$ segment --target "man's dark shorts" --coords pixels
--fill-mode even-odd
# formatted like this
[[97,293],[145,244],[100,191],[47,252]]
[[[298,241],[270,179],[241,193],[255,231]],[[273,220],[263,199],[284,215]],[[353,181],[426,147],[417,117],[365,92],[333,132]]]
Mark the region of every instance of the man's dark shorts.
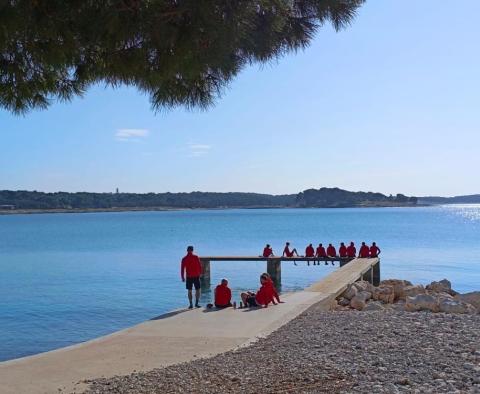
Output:
[[186,289],[191,290],[192,290],[193,286],[194,286],[196,290],[200,289],[200,278],[198,277],[187,277],[186,280]]

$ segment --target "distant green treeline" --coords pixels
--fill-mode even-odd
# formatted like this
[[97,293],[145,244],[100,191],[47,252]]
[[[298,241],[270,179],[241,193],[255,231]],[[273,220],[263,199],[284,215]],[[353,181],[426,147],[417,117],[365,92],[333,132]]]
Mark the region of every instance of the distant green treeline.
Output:
[[187,208],[282,207],[348,207],[371,206],[395,206],[416,205],[417,201],[416,197],[408,197],[401,194],[394,196],[387,196],[380,193],[351,192],[336,188],[323,188],[319,189],[309,189],[297,194],[285,195],[275,195],[252,193],[224,193],[202,192],[180,193],[96,193],[82,192],[72,193],[62,192],[48,193],[33,191],[0,191],[0,209],[101,209],[124,208]]

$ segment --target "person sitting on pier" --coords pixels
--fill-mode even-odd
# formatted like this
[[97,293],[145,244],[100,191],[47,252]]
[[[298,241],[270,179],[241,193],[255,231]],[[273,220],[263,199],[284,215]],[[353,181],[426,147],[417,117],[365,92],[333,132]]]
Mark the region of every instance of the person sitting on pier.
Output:
[[[327,248],[327,257],[334,258],[338,257],[337,256],[337,253],[335,247],[330,243],[328,247]],[[332,261],[332,265],[334,265],[334,261]]]
[[347,247],[345,246],[344,242],[341,242],[341,244],[339,248],[339,256],[342,258],[346,258],[348,255],[347,251]]
[[274,256],[273,251],[273,250],[269,244],[267,244],[264,249],[263,252],[263,257],[270,257]]
[[290,251],[290,243],[288,242],[287,241],[285,247],[283,251],[283,256],[291,258],[291,257],[298,256],[298,252],[297,252],[296,248]]
[[[181,266],[181,277],[183,282],[187,281],[186,282],[186,288],[188,291],[189,309],[193,309],[192,296],[192,288],[195,287],[195,307],[200,309],[199,301],[201,292],[200,289],[200,277],[202,273],[202,266],[199,257],[193,253],[193,246],[188,246],[187,251],[187,255],[182,259]],[[185,278],[185,273],[186,275],[186,281]]]
[[[319,258],[319,260],[322,259],[326,258],[327,256],[325,248],[324,248],[322,243],[320,243],[316,249],[316,253],[315,257]],[[326,261],[325,260],[325,265],[329,264]],[[320,265],[320,260],[319,263]]]
[[369,258],[370,256],[370,252],[369,248],[364,241],[362,244],[359,251],[359,257],[362,258]]
[[369,250],[371,259],[372,258],[377,258],[381,252],[380,248],[376,245],[376,242],[373,242]]
[[262,307],[267,308],[270,302],[274,302],[274,298],[273,289],[272,285],[268,283],[268,279],[262,274],[260,277],[261,286],[257,292],[258,293],[249,292],[251,291],[241,293],[241,298],[243,302],[246,307]]
[[354,242],[351,242],[349,246],[347,248],[347,257],[350,258],[355,258],[356,256],[356,248],[354,244]]
[[217,309],[218,308],[225,308],[230,307],[232,306],[231,299],[232,296],[230,288],[228,287],[228,283],[227,279],[222,279],[220,284],[216,286],[214,295],[215,295],[214,303]]
[[[315,256],[315,251],[312,244],[310,243],[306,248],[305,253],[305,257],[310,258],[316,257]],[[311,262],[307,261],[307,264],[310,265],[309,263]],[[314,264],[315,266],[315,262],[314,260]]]

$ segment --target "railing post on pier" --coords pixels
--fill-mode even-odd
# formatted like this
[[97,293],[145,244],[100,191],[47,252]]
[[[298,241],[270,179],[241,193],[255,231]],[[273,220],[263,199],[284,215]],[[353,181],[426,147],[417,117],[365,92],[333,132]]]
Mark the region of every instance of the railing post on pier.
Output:
[[271,258],[267,260],[267,272],[271,277],[276,286],[279,286],[281,283],[281,259],[279,258]]
[[202,288],[210,288],[211,284],[210,273],[210,260],[206,259],[201,259],[202,268],[201,283]]
[[372,284],[375,286],[379,286],[381,280],[380,269],[380,259],[378,259],[378,261],[372,268]]

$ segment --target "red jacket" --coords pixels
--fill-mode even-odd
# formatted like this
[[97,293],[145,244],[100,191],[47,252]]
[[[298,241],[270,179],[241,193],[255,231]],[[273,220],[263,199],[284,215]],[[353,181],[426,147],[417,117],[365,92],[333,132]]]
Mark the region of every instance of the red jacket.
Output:
[[319,247],[321,246],[317,247],[316,252],[316,257],[326,257],[326,252],[324,247],[322,246],[323,247]]
[[183,281],[185,278],[185,272],[187,278],[199,277],[202,273],[202,266],[200,260],[198,256],[192,253],[188,253],[182,260],[181,265],[181,277]]
[[228,286],[222,285],[221,284],[216,287],[215,292],[215,299],[214,301],[215,305],[225,306],[230,304],[231,300],[231,291]]
[[340,258],[341,257],[347,257],[347,248],[344,244],[343,246],[340,246],[339,251]]
[[269,286],[271,286],[271,291],[274,299],[279,303],[280,303],[280,298],[278,293],[275,287],[273,280],[270,279],[265,283]]
[[377,246],[373,246],[373,244],[370,248],[370,257],[378,257],[378,255],[380,250]]
[[369,258],[370,256],[370,254],[369,247],[365,245],[362,245],[359,252],[359,257],[362,258]]
[[333,246],[328,246],[327,251],[327,256],[332,256],[332,257],[336,256],[336,250],[334,246],[332,245]]
[[274,297],[274,288],[268,281],[264,283],[257,292],[255,298],[257,304],[264,306],[268,305],[269,303],[273,301]]
[[347,248],[347,256],[350,257],[356,257],[356,248],[355,246],[349,245]]
[[314,257],[315,253],[315,251],[313,247],[311,246],[307,246],[306,250],[305,251],[305,256],[308,257]]
[[271,256],[273,252],[272,248],[269,248],[265,247],[263,253],[263,257],[269,257]]

